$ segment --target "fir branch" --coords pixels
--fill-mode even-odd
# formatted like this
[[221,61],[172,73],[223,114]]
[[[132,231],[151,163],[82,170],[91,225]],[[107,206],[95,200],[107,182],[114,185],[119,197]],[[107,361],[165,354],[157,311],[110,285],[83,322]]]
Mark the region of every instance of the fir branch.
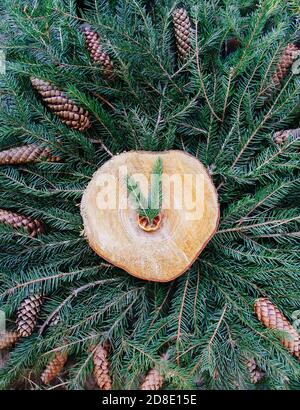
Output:
[[149,195],[147,200],[143,195],[137,182],[131,177],[127,175],[127,189],[129,193],[133,196],[134,201],[137,211],[138,215],[142,216],[147,218],[150,224],[152,223],[154,219],[159,213],[161,209],[162,203],[162,182],[163,164],[162,160],[159,156],[154,163],[151,174],[151,186]]

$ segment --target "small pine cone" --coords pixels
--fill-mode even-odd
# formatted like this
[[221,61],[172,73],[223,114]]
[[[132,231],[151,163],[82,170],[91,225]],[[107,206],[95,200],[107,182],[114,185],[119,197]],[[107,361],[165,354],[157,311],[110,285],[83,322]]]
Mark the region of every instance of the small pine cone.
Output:
[[265,373],[259,369],[255,360],[256,359],[249,359],[246,364],[248,368],[250,375],[250,379],[253,384],[255,384],[262,380],[265,375]]
[[176,43],[178,51],[179,56],[181,59],[185,59],[191,48],[190,42],[191,26],[191,22],[187,12],[183,7],[179,9],[175,9],[173,13],[173,22],[175,31]]
[[35,327],[37,321],[37,317],[40,311],[42,303],[42,296],[39,294],[35,295],[32,295],[22,301],[18,309],[17,314],[17,331],[20,337],[27,337],[31,335]]
[[292,44],[288,44],[286,48],[284,50],[280,60],[276,68],[276,70],[274,74],[273,73],[272,81],[275,86],[277,87],[287,74],[294,61],[296,60],[299,54],[299,49],[296,45]]
[[85,38],[87,48],[93,61],[100,64],[103,70],[103,74],[105,78],[110,78],[114,75],[114,70],[113,63],[107,52],[104,50],[101,44],[101,38],[99,34],[95,31],[88,25],[84,25],[82,28]]
[[10,225],[14,228],[21,228],[19,227],[25,228],[29,232],[30,236],[34,237],[38,235],[39,234],[44,232],[44,228],[42,223],[39,221],[32,218],[9,211],[8,210],[0,209],[0,223],[4,223],[5,224]]
[[289,335],[281,340],[281,344],[292,354],[300,360],[300,337],[296,330],[285,317],[271,301],[266,298],[260,298],[255,301],[254,308],[255,313],[260,321],[268,328],[284,331]]
[[275,143],[280,145],[286,142],[289,136],[292,136],[292,138],[296,139],[300,137],[300,128],[296,129],[292,129],[279,131],[275,133],[273,138]]
[[44,384],[49,384],[57,377],[64,367],[67,361],[68,357],[67,353],[63,353],[58,351],[57,353],[56,351],[54,358],[49,362],[41,376],[41,379]]
[[31,144],[22,146],[13,148],[0,152],[0,165],[11,165],[28,163],[35,162],[42,160],[46,160],[50,162],[55,162],[60,160],[59,157],[52,156],[48,148],[43,148],[38,146],[34,144]]
[[140,390],[160,390],[163,384],[163,378],[160,374],[158,370],[154,368],[149,371],[145,377],[143,382],[140,387]]
[[100,344],[99,344],[96,349],[94,353],[93,359],[94,363],[94,370],[93,372],[95,380],[98,386],[101,390],[111,390],[112,388],[112,383],[111,378],[109,374],[109,364],[107,356],[108,356],[108,349],[107,347]]
[[35,78],[31,77],[31,82],[33,86],[37,91],[46,105],[53,113],[59,117],[62,122],[71,128],[76,130],[83,131],[87,130],[91,126],[90,120],[90,116],[88,112],[84,109],[78,106],[61,91],[57,87],[52,85],[48,82]]
[[13,331],[6,331],[8,332],[0,333],[0,350],[5,349],[7,349],[11,347],[16,343],[20,336],[19,336],[17,332]]

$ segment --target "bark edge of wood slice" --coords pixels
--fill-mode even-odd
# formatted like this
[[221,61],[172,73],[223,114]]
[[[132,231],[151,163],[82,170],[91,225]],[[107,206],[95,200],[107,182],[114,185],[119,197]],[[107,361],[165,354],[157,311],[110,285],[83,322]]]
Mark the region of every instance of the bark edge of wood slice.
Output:
[[[84,234],[90,246],[100,257],[130,274],[141,279],[159,282],[168,282],[183,274],[196,260],[209,241],[214,235],[218,227],[220,214],[217,191],[204,165],[195,157],[185,152],[177,150],[159,152],[143,151],[129,151],[114,156],[104,164],[96,171],[84,192],[81,203],[81,213],[84,225]],[[182,209],[176,209],[174,205],[177,199],[177,190],[171,184],[171,207],[165,210],[164,181],[163,177],[163,193],[162,222],[160,228],[154,232],[145,232],[138,226],[136,211],[130,207],[123,209],[119,205],[114,209],[99,209],[98,193],[103,198],[99,182],[103,176],[109,175],[116,180],[116,187],[107,188],[106,192],[110,195],[113,189],[118,190],[117,203],[129,202],[126,184],[126,175],[144,174],[149,181],[154,161],[159,156],[163,161],[163,175],[169,177],[173,175],[202,175],[202,193],[200,211],[201,217],[194,220],[186,217],[192,213],[184,205]],[[195,202],[196,183],[193,177],[194,182],[190,182],[190,191]],[[147,196],[147,185],[140,182],[142,192]],[[126,173],[119,172],[122,168],[126,169]]]

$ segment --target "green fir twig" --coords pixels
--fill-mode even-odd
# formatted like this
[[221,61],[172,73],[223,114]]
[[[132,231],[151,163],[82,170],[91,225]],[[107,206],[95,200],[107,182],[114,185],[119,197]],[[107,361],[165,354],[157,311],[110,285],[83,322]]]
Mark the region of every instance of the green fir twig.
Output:
[[151,174],[151,185],[149,194],[147,200],[144,196],[140,189],[139,184],[135,181],[133,177],[127,175],[127,189],[133,202],[137,212],[141,216],[147,218],[150,224],[152,223],[154,219],[159,213],[161,209],[162,203],[162,183],[163,163],[162,159],[158,157],[153,166]]

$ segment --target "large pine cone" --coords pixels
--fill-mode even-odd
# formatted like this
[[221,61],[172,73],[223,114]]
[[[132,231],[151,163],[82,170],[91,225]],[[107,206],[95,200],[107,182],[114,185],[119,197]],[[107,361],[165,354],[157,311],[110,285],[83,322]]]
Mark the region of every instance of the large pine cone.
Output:
[[0,350],[5,349],[7,349],[11,347],[16,343],[20,336],[19,336],[17,332],[13,331],[6,331],[8,332],[0,333]]
[[250,375],[250,379],[253,384],[255,384],[262,380],[265,375],[265,373],[259,369],[255,360],[256,359],[249,359],[246,364],[248,368]]
[[52,156],[48,148],[43,148],[38,146],[34,144],[31,144],[22,146],[13,148],[0,152],[0,165],[11,165],[28,163],[35,162],[42,160],[46,160],[50,162],[55,162],[61,159],[58,157]]
[[173,13],[173,22],[175,30],[176,43],[178,52],[180,58],[185,59],[191,47],[190,43],[191,23],[190,19],[187,12],[183,7],[179,9],[175,9]]
[[4,223],[5,224],[10,225],[14,228],[18,228],[22,227],[26,229],[32,237],[36,237],[39,233],[43,233],[44,229],[43,224],[39,221],[29,217],[12,212],[7,210],[1,209],[0,210],[0,223]]
[[31,77],[31,82],[33,86],[41,96],[43,100],[49,109],[60,118],[62,122],[71,128],[81,131],[87,130],[90,126],[90,116],[88,112],[84,109],[78,106],[61,91],[56,87],[52,85],[48,82],[35,78]]
[[64,367],[67,361],[68,357],[67,353],[63,353],[58,351],[59,352],[56,352],[54,357],[48,364],[41,376],[41,379],[44,384],[48,384],[50,383],[57,377]]
[[103,70],[103,74],[105,78],[110,78],[114,75],[114,70],[113,63],[107,52],[104,50],[101,44],[101,38],[99,34],[95,31],[88,25],[84,25],[82,28],[85,38],[87,48],[93,61],[100,64]]
[[101,390],[111,390],[112,388],[112,382],[109,373],[108,350],[107,346],[103,346],[102,344],[98,345],[94,353],[93,359],[94,365],[94,370],[93,372],[95,380],[98,386]]
[[255,313],[260,321],[268,328],[284,331],[288,334],[284,339],[281,339],[281,344],[290,351],[289,352],[299,359],[300,359],[300,337],[296,330],[279,310],[271,301],[266,298],[261,298],[255,301],[254,308]]
[[279,85],[280,83],[284,78],[287,74],[289,69],[297,58],[299,54],[299,49],[296,45],[292,44],[288,44],[284,51],[278,64],[276,68],[276,70],[272,78],[274,85]]
[[141,390],[157,390],[161,389],[162,386],[164,381],[158,370],[154,368],[149,371],[145,377],[143,382],[140,387]]
[[35,327],[37,321],[37,317],[40,311],[42,303],[42,296],[39,294],[35,295],[32,295],[22,301],[18,309],[17,314],[17,331],[20,337],[27,337],[31,335]]

